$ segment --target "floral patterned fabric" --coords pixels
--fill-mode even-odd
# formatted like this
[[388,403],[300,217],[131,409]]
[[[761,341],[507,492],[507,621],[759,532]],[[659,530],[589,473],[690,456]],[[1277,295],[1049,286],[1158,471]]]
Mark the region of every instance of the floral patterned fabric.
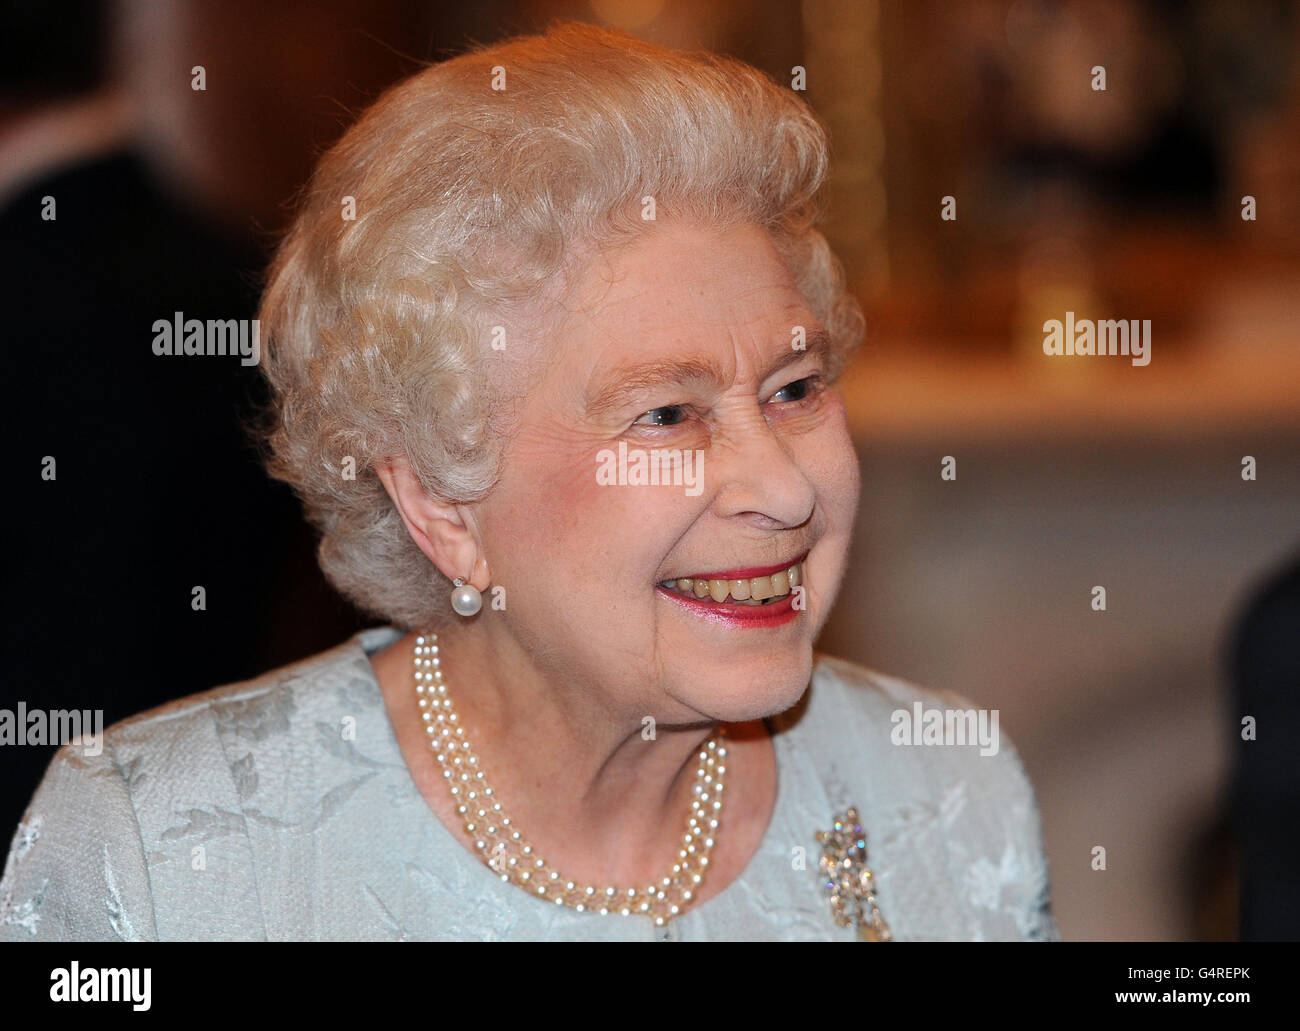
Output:
[[251,681],[193,695],[109,727],[101,756],[88,757],[72,744],[56,753],[15,834],[0,883],[0,940],[856,940],[854,929],[835,926],[817,867],[816,830],[828,828],[834,813],[856,804],[864,828],[882,914],[897,940],[1055,940],[1038,810],[1019,758],[1004,735],[997,755],[981,756],[978,746],[932,747],[891,745],[891,713],[918,700],[929,706],[970,707],[958,696],[927,691],[823,655],[801,704],[772,720],[779,781],[775,812],[757,853],[737,880],[660,931],[645,917],[581,913],[546,902],[499,878],[444,827],[422,798],[402,757],[367,655],[398,639],[399,631],[385,626],[363,632],[332,650]]

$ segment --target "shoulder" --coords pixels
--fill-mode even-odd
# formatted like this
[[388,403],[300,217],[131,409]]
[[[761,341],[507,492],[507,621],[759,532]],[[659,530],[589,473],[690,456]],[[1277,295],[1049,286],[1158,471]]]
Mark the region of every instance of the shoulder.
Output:
[[152,937],[151,909],[134,810],[127,781],[108,750],[75,742],[63,745],[51,761],[14,834],[0,881],[0,941],[37,939],[50,940],[138,940]]
[[[166,908],[195,885],[189,871],[214,847],[222,853],[222,892],[210,892],[211,879],[203,886],[213,911],[200,914],[212,936],[244,937],[256,931],[238,924],[233,900],[256,891],[247,840],[251,800],[261,778],[274,784],[276,797],[287,802],[318,790],[340,763],[339,726],[344,719],[375,719],[383,698],[368,677],[366,651],[397,637],[395,630],[368,630],[328,651],[249,680],[193,694],[117,722],[98,736],[63,745],[51,760],[13,839],[0,888],[0,938],[82,940],[167,937]],[[191,899],[187,908],[194,913],[208,904]]]
[[1000,711],[980,706],[957,692],[923,687],[905,679],[884,674],[840,658],[819,654],[808,694],[808,714],[817,728],[833,737],[833,744],[859,755],[864,751],[877,758],[892,756],[890,762],[903,768],[924,767],[932,774],[947,768],[991,786],[997,785],[1021,794],[1032,792],[1018,753],[1002,725]]
[[386,627],[362,632],[331,649],[247,680],[195,693],[119,721],[104,731],[104,744],[130,785],[148,764],[156,786],[161,775],[172,788],[200,790],[213,774],[223,771],[228,775],[249,754],[275,755],[279,742],[289,737],[300,742],[318,728],[319,720],[352,710],[371,708],[381,701],[371,677],[366,652],[398,636]]
[[250,679],[191,694],[117,722],[105,731],[105,743],[128,749],[141,742],[165,741],[177,735],[192,734],[209,722],[256,740],[287,730],[296,714],[333,690],[347,690],[367,681],[365,649],[369,644],[393,636],[391,630],[365,631],[328,650]]
[[[273,777],[282,796],[311,789],[338,753],[337,743],[346,736],[347,722],[382,715],[383,702],[367,658],[367,651],[397,636],[393,630],[383,628],[363,632],[326,651],[248,680],[189,695],[116,723],[104,733],[104,747],[131,791],[144,835],[174,832],[177,812],[236,813],[257,787],[258,780]],[[239,826],[233,819],[217,818],[213,826]]]
[[[1048,906],[1048,876],[1037,800],[1019,754],[1003,726],[999,710],[981,707],[957,692],[932,689],[831,656],[819,654],[800,725],[806,720],[805,739],[814,745],[828,788],[869,815],[882,850],[892,854],[898,867],[931,868],[932,889],[945,880],[955,908],[966,907],[965,927],[933,923],[925,937],[1056,937]],[[945,857],[942,864],[932,865],[936,851]]]

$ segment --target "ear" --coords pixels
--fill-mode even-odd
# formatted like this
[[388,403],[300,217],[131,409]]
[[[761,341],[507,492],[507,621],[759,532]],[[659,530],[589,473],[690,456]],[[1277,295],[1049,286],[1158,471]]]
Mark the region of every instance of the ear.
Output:
[[412,470],[406,456],[396,456],[375,464],[375,471],[398,511],[409,534],[424,555],[451,580],[461,577],[480,590],[485,590],[490,582],[489,572],[484,558],[472,512],[467,506],[438,501],[427,494]]

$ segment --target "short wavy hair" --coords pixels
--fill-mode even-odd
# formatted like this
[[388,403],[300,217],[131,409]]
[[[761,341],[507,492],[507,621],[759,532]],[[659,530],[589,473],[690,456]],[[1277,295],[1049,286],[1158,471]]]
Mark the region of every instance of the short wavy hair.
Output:
[[814,223],[829,160],[828,134],[803,99],[743,62],[711,54],[664,49],[619,32],[573,23],[481,48],[427,68],[384,93],[319,162],[272,267],[259,314],[271,403],[263,430],[270,474],[292,485],[321,536],[318,559],[330,583],[361,608],[405,629],[447,624],[449,582],[415,546],[373,467],[403,454],[426,492],[447,502],[470,503],[488,494],[498,476],[503,438],[493,414],[509,403],[488,374],[491,331],[573,274],[586,248],[616,246],[653,226],[642,218],[643,198],[654,197],[657,218],[688,217],[723,226],[742,219],[766,227],[809,306],[831,335],[829,376],[834,380],[863,337],[863,313],[844,285],[842,268]]

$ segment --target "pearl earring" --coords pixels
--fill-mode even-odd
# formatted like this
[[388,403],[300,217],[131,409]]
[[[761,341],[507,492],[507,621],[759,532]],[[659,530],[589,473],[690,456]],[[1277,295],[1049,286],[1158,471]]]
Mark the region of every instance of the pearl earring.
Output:
[[454,611],[463,617],[473,616],[480,610],[482,603],[482,596],[480,591],[472,585],[466,584],[463,578],[457,577],[454,581],[454,589],[451,594],[451,604]]

